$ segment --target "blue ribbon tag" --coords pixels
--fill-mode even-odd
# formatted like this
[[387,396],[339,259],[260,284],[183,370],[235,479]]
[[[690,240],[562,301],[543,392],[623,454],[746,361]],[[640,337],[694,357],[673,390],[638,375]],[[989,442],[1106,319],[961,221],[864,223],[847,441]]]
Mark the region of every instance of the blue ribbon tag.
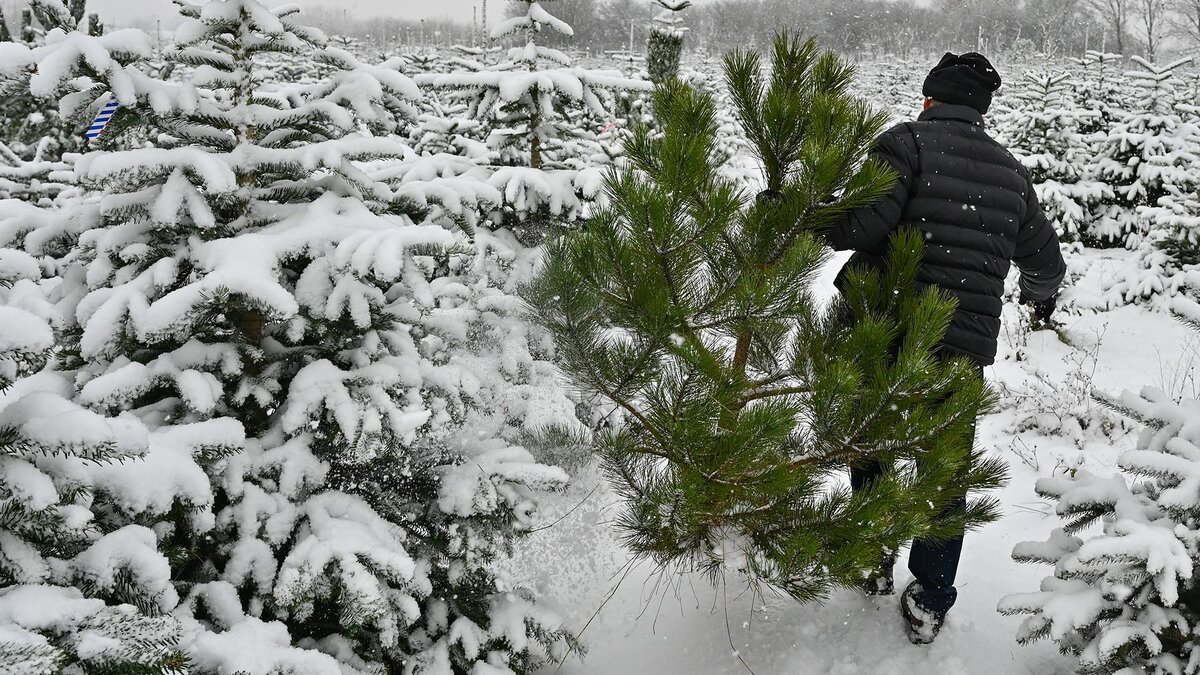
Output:
[[110,100],[105,103],[101,108],[95,119],[85,133],[86,138],[93,140],[100,136],[113,116],[120,106],[119,102],[115,97],[110,94]]

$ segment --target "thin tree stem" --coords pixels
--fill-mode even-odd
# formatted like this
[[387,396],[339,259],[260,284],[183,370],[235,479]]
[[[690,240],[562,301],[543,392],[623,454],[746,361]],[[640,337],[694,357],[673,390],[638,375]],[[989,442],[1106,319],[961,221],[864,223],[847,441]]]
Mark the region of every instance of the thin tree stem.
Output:
[[[749,350],[753,334],[751,329],[744,324],[738,331],[733,358],[729,375],[730,379],[740,385],[744,385],[746,378],[746,368],[749,356]],[[719,428],[728,431],[734,431],[740,411],[744,405],[740,399],[729,405],[723,405],[723,409],[718,422]]]
[[781,387],[769,389],[753,389],[743,395],[741,401],[742,405],[754,400],[773,397],[807,393],[812,393],[813,389],[808,386],[792,386],[790,387]]

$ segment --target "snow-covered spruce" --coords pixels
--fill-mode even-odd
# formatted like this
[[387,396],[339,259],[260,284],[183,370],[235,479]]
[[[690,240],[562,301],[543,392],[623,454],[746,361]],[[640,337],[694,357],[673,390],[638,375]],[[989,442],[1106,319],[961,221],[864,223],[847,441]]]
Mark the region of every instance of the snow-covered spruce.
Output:
[[54,348],[54,309],[41,292],[42,269],[35,257],[14,248],[0,248],[0,665],[7,672],[35,675],[54,673],[69,665],[85,668],[146,666],[149,670],[183,662],[176,647],[180,632],[176,620],[161,613],[172,608],[178,599],[170,582],[168,560],[156,549],[154,532],[134,522],[143,512],[123,485],[108,485],[104,475],[115,463],[143,456],[152,442],[144,425],[130,416],[108,419],[68,401],[70,382],[45,368]]
[[1196,146],[1200,130],[1195,124],[1182,118],[1174,108],[1175,90],[1178,84],[1177,69],[1190,60],[1185,59],[1164,65],[1154,65],[1136,56],[1131,58],[1138,68],[1125,74],[1137,89],[1136,100],[1108,130],[1098,150],[1095,178],[1111,187],[1113,198],[1101,200],[1094,226],[1088,229],[1086,241],[1091,244],[1137,246],[1151,233],[1163,226],[1159,221],[1162,213],[1158,208],[1163,197],[1187,193],[1200,185],[1200,176],[1196,172]]
[[[493,171],[477,179],[496,189],[498,198],[486,212],[492,226],[510,228],[524,245],[540,244],[555,223],[571,222],[590,213],[601,191],[602,168],[620,155],[618,134],[625,120],[619,119],[614,95],[648,91],[653,86],[648,81],[625,78],[619,71],[586,69],[572,66],[570,58],[559,50],[538,45],[534,39],[539,32],[548,29],[570,37],[572,28],[548,12],[539,2],[520,0],[513,16],[495,27],[491,34],[495,40],[515,38],[519,45],[508,50],[505,60],[493,65],[460,59],[460,71],[419,73],[414,80],[426,87],[445,116],[423,115],[417,145],[470,158],[478,165],[493,166]],[[441,162],[425,157],[425,169]]]
[[37,19],[29,47],[9,41],[0,41],[0,199],[15,198],[44,205],[70,186],[70,161],[86,144],[82,132],[86,125],[81,114],[87,112],[65,101],[61,103],[33,94],[28,85],[35,58],[30,55],[58,49],[64,40],[86,45],[90,38],[100,35],[102,30],[98,21],[84,20],[84,1],[72,0],[66,5],[58,0],[32,0],[29,20]]
[[[1138,178],[1126,191],[1137,198],[1107,207],[1122,220],[1138,223],[1145,234],[1128,238],[1126,244],[1136,249],[1135,265],[1123,270],[1107,284],[1108,303],[1148,302],[1163,309],[1169,307],[1172,298],[1190,287],[1200,287],[1200,220],[1195,215],[1200,203],[1194,194],[1200,185],[1200,172],[1196,167],[1200,130],[1194,113],[1186,114],[1188,106],[1171,105],[1179,98],[1176,72],[1183,60],[1164,67],[1156,67],[1134,58],[1143,71],[1133,73],[1141,91],[1139,106],[1149,112],[1128,114],[1125,124],[1115,126],[1109,136],[1109,147],[1115,137],[1134,154],[1109,154],[1117,159],[1101,166],[1113,167],[1124,161],[1128,166],[1120,171]],[[1137,123],[1145,127],[1138,132]]]
[[[1135,448],[1120,455],[1120,468],[1138,478],[1130,480],[1123,476],[1102,477],[1081,470],[1037,481],[1036,492],[1057,501],[1056,513],[1070,521],[1045,541],[1019,543],[1012,554],[1016,560],[1054,564],[1054,575],[1043,580],[1040,591],[1006,596],[998,606],[1002,613],[1033,615],[1022,621],[1018,641],[1052,638],[1064,652],[1078,656],[1080,673],[1145,673],[1160,675],[1193,672],[1200,661],[1200,592],[1195,581],[1200,549],[1200,400],[1173,400],[1158,389],[1146,388],[1137,395],[1127,392],[1118,397],[1097,395],[1103,402],[1146,425]],[[1178,297],[1172,304],[1177,315],[1200,330],[1200,303]],[[1088,532],[1088,527],[1098,522],[1102,530]]]
[[[34,90],[84,105],[110,90],[156,132],[158,147],[84,155],[75,168],[79,183],[100,197],[73,206],[97,219],[69,253],[55,295],[67,335],[60,356],[64,395],[98,414],[121,412],[149,430],[148,448],[141,460],[105,466],[95,481],[125,493],[125,502],[104,515],[115,525],[137,521],[148,556],[170,561],[161,605],[182,623],[181,644],[197,672],[470,672],[521,672],[539,664],[569,637],[557,616],[534,603],[533,595],[490,573],[490,563],[531,519],[535,489],[560,486],[566,474],[538,463],[514,441],[525,429],[573,423],[573,410],[519,315],[520,304],[511,292],[533,261],[508,234],[466,231],[373,176],[370,162],[410,157],[394,135],[413,113],[417,89],[391,62],[372,67],[325,43],[321,33],[295,24],[292,10],[277,13],[252,0],[218,0],[197,6],[180,3],[184,19],[169,54],[185,70],[182,84],[157,80],[131,60],[103,56],[114,52],[146,56],[146,37],[135,31],[17,53]],[[332,74],[312,84],[266,82],[260,59],[285,52],[325,63]]]
[[497,25],[490,33],[493,40],[516,36],[525,42],[508,50],[507,59],[486,69],[439,74],[417,75],[418,82],[470,102],[467,116],[487,122],[491,130],[486,142],[495,155],[495,163],[543,168],[581,168],[604,154],[596,135],[610,120],[605,101],[612,91],[650,89],[650,82],[626,78],[619,71],[586,69],[572,66],[570,57],[561,51],[536,44],[535,37],[540,31],[548,29],[567,36],[573,35],[572,27],[549,13],[537,0],[514,0],[525,9]]
[[1121,109],[1128,107],[1130,96],[1125,85],[1120,68],[1124,58],[1121,54],[1104,52],[1096,50],[1088,50],[1083,57],[1068,59],[1075,66],[1079,77],[1075,80],[1073,90],[1076,106],[1095,111],[1098,115],[1088,115],[1081,118],[1080,130],[1085,136],[1105,131],[1119,116]]
[[1095,208],[1104,200],[1112,201],[1114,194],[1108,185],[1090,179],[1091,166],[1094,162],[1080,129],[1101,115],[1098,111],[1075,107],[1069,99],[1072,88],[1071,75],[1066,71],[1045,73],[1025,72],[1020,83],[1023,87],[1008,100],[1009,109],[996,117],[994,124],[998,134],[1029,171],[1047,218],[1055,224],[1063,241],[1073,241],[1090,232]]

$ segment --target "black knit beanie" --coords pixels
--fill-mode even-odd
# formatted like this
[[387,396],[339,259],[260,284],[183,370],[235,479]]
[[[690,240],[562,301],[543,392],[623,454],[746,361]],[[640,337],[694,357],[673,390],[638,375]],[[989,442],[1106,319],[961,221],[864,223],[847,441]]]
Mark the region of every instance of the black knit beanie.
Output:
[[943,103],[966,105],[974,108],[982,114],[986,113],[991,103],[992,95],[1001,85],[1001,78],[987,58],[980,54],[972,52],[959,55],[947,52],[940,61],[929,73],[924,82],[922,91],[923,95]]

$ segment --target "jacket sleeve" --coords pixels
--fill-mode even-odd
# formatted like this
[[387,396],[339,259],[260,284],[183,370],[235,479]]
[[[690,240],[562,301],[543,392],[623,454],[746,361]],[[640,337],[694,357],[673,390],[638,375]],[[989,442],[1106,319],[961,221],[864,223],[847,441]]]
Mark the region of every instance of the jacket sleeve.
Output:
[[824,233],[830,246],[836,250],[871,250],[877,248],[900,223],[903,210],[909,198],[910,186],[916,175],[916,163],[917,149],[910,129],[905,124],[891,128],[879,137],[869,156],[881,160],[899,174],[890,192],[873,204],[849,210]]
[[1055,294],[1065,275],[1066,267],[1060,248],[1060,244],[1056,231],[1043,213],[1034,187],[1026,175],[1028,186],[1025,216],[1017,235],[1013,261],[1020,271],[1020,289],[1023,296],[1036,301],[1046,300]]

